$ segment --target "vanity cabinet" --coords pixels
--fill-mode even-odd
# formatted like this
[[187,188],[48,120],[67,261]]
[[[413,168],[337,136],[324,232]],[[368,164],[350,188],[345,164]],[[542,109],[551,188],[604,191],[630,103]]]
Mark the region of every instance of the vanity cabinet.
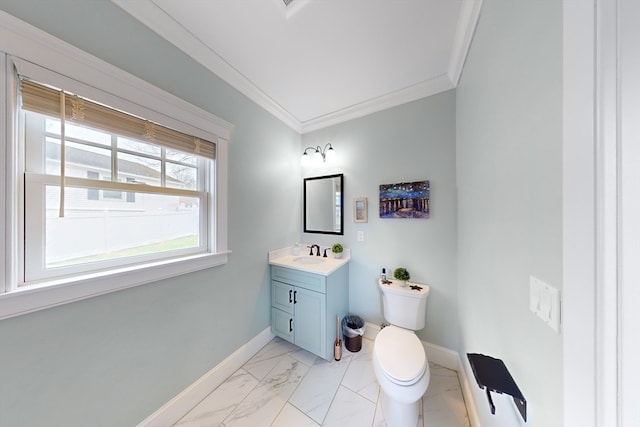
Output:
[[272,330],[274,334],[302,348],[327,360],[333,360],[333,344],[335,340],[336,316],[344,317],[348,310],[348,263],[328,275],[317,274],[279,266],[271,265],[271,320]]

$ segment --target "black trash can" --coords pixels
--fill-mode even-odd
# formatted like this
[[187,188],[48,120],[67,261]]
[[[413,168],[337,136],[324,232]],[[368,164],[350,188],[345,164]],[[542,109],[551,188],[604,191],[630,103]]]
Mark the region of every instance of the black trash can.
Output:
[[364,331],[365,322],[361,317],[354,315],[346,315],[342,321],[342,327],[345,345],[346,348],[351,352],[357,352],[361,350],[362,344],[362,338]]

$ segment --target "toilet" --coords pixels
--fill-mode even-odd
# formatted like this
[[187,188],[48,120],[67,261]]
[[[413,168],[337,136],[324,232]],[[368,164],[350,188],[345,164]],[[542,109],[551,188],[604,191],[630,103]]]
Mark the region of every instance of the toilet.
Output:
[[421,399],[427,389],[430,378],[430,371],[424,348],[415,331],[422,329],[425,324],[426,301],[429,293],[429,286],[412,284],[401,286],[402,282],[396,281],[385,283],[380,279],[378,283],[382,294],[384,318],[391,325],[384,328],[376,335],[372,356],[375,375],[383,393],[382,400],[382,408],[387,427],[416,427]]

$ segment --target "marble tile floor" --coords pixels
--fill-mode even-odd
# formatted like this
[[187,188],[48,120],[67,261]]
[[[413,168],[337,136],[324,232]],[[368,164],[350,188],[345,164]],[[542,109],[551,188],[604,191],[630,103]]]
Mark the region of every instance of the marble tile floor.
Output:
[[[341,361],[326,361],[279,338],[274,338],[251,359],[179,421],[177,427],[386,427],[381,405],[381,392],[375,378],[371,357],[373,341],[364,338],[361,352],[352,353],[344,349]],[[431,377],[429,386],[422,400],[418,427],[469,427],[470,423],[456,372],[430,363]]]

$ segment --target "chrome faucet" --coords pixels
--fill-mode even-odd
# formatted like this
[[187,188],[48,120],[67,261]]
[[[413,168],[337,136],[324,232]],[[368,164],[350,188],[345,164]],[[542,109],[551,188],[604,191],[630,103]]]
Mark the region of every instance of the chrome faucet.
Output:
[[310,248],[310,252],[309,254],[310,256],[314,255],[313,252],[314,247],[317,248],[316,255],[316,256],[320,256],[320,246],[318,244],[314,244],[310,246],[307,246]]

